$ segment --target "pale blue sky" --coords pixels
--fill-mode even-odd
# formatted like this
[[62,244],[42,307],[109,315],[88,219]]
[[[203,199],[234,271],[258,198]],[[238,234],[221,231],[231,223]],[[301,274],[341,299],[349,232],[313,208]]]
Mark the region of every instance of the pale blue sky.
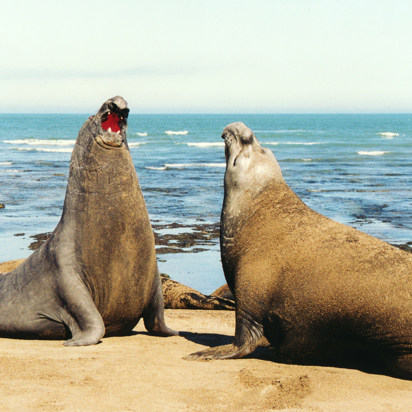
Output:
[[412,112],[412,0],[183,0],[70,0],[14,0],[1,2],[0,49],[0,112],[94,112],[104,100],[118,94],[127,100],[133,113],[341,113]]

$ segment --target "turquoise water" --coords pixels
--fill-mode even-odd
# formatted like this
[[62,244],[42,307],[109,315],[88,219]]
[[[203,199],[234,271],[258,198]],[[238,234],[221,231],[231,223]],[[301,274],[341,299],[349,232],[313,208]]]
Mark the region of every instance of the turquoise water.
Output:
[[[263,146],[270,148],[278,159],[286,181],[305,203],[320,213],[392,243],[405,243],[412,240],[412,196],[411,189],[412,167],[412,115],[131,115],[129,119],[128,143],[152,221],[158,224],[175,222],[189,224],[200,220],[213,223],[218,221],[223,197],[224,147],[220,136],[224,127],[233,121],[242,121],[251,128]],[[0,133],[0,202],[7,206],[0,210],[0,261],[29,256],[31,252],[27,247],[33,240],[29,236],[53,230],[60,218],[66,187],[71,153],[78,131],[88,115],[58,115],[0,114],[2,126]],[[160,269],[175,278],[208,294],[224,282],[217,244],[211,251],[194,254],[161,255]]]

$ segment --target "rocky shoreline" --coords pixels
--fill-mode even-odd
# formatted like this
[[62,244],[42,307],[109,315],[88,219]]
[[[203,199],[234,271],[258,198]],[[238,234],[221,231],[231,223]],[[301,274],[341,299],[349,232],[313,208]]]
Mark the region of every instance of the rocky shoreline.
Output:
[[[155,240],[157,255],[173,253],[197,253],[208,250],[217,243],[219,236],[219,223],[187,225],[176,223],[170,224],[152,224]],[[27,247],[31,250],[36,250],[47,240],[51,233],[50,232],[29,236],[35,240]],[[412,253],[412,240],[403,244],[396,244],[390,243],[391,245],[407,252]],[[173,229],[188,229],[186,231],[175,234],[171,233],[158,233],[164,231]],[[13,236],[24,236],[24,233],[17,233]]]
[[[152,224],[155,240],[157,254],[180,253],[196,253],[209,250],[211,246],[215,245],[216,241],[219,237],[219,223],[205,224],[187,225],[176,223],[170,224]],[[27,247],[31,250],[36,250],[48,239],[52,232],[43,233],[31,236],[29,236],[35,240]],[[187,229],[187,231],[175,234],[171,233],[160,233],[160,232],[177,229]],[[13,236],[24,236],[24,233],[17,233]]]

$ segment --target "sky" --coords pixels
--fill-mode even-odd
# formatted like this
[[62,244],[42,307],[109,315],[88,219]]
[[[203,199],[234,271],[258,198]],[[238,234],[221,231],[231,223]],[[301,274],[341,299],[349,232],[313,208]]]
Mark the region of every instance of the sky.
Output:
[[133,113],[412,113],[412,0],[260,0],[65,0],[1,0],[0,51],[0,113],[93,113],[108,98],[121,94],[128,102]]

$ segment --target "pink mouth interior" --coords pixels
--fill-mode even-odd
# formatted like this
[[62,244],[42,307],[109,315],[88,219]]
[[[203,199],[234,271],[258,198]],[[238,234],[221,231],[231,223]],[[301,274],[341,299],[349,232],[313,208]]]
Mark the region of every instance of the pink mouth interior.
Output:
[[107,118],[101,125],[104,130],[107,130],[111,132],[116,133],[120,132],[119,122],[120,120],[117,114],[115,113],[110,113]]

